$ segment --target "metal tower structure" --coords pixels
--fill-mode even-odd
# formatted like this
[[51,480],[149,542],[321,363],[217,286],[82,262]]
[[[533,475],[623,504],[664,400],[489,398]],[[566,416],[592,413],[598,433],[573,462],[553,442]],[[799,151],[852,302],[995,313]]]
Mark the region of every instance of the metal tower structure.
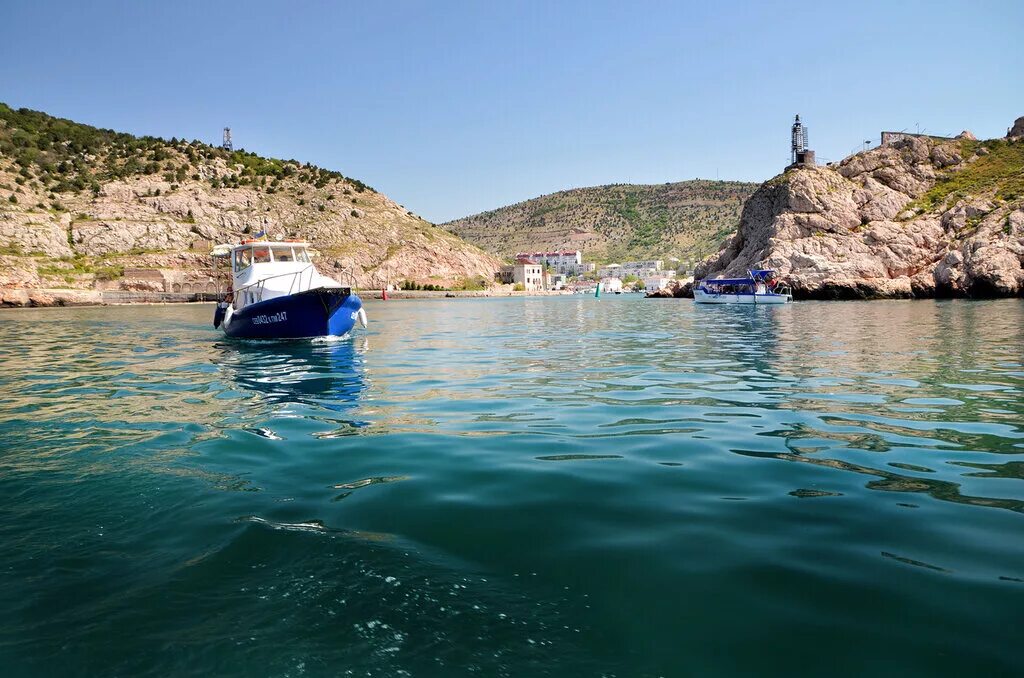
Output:
[[795,121],[792,126],[791,141],[791,162],[795,164],[799,159],[798,154],[803,154],[808,148],[808,129],[802,124],[798,115],[795,115]]
[[229,127],[225,127],[223,130],[223,135],[222,148],[228,151],[232,151],[233,147],[231,135],[231,131]]

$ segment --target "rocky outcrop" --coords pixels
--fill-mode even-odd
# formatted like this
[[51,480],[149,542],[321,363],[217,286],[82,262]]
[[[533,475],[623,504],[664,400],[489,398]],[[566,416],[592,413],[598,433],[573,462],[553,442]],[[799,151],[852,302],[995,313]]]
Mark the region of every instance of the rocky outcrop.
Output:
[[[450,286],[469,278],[491,280],[501,261],[411,214],[385,196],[368,192],[356,193],[342,184],[317,189],[309,186],[291,186],[271,194],[252,188],[214,188],[198,180],[175,185],[147,178],[117,180],[103,185],[98,196],[79,194],[60,197],[60,211],[45,207],[52,198],[23,189],[17,205],[6,202],[0,207],[0,246],[8,255],[25,255],[18,267],[38,273],[28,286],[55,286],[54,271],[67,267],[58,260],[84,257],[123,267],[150,266],[145,255],[160,254],[162,266],[209,275],[209,257],[176,255],[206,254],[211,244],[237,241],[258,232],[309,239],[321,254],[318,265],[326,271],[343,272],[347,280],[359,287],[374,287],[406,280]],[[62,283],[74,286],[92,286],[93,280],[80,274],[74,281]],[[0,186],[14,180],[11,172],[6,172],[0,157]],[[0,276],[0,285],[8,284],[6,270]],[[22,286],[27,282],[23,274],[17,282]],[[220,166],[223,175],[232,170]]]
[[40,289],[10,289],[0,288],[0,307],[16,307],[83,306],[103,304],[102,292],[90,290],[58,289],[54,290]]
[[[214,243],[232,243],[263,231],[271,237],[307,238],[320,254],[316,262],[323,272],[356,287],[377,288],[407,280],[444,287],[458,287],[467,280],[491,282],[502,261],[419,217],[388,197],[340,174],[300,163],[230,153],[196,142],[134,138],[64,121],[52,130],[76,129],[81,137],[64,145],[52,143],[48,126],[54,119],[39,113],[12,110],[0,105],[0,287],[151,290],[160,284],[122,276],[123,270],[159,269],[169,289],[176,283],[191,285],[212,279],[211,260],[206,254]],[[36,147],[22,148],[12,140],[27,131],[35,135]],[[83,139],[88,140],[90,152],[71,152]]]
[[644,298],[693,298],[693,281],[689,280],[685,281],[673,280],[663,288],[646,294]]
[[1024,116],[1023,116],[1016,119],[1013,125],[1008,132],[1007,138],[1024,138]]
[[978,142],[965,133],[953,141],[912,136],[851,157],[834,166],[795,168],[763,184],[745,204],[738,230],[715,255],[705,260],[694,272],[697,278],[738,276],[753,268],[773,268],[792,286],[796,298],[846,299],[891,297],[978,296],[1024,296],[1024,191],[1018,190],[1024,165],[1024,142],[1009,140]]

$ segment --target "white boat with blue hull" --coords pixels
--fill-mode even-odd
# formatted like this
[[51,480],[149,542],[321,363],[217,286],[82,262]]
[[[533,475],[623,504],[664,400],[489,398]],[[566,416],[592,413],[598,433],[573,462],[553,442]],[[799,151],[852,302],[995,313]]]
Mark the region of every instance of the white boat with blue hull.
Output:
[[246,241],[234,247],[221,246],[213,251],[216,257],[229,257],[233,282],[231,290],[215,311],[214,326],[222,328],[228,337],[262,339],[293,339],[346,335],[359,321],[365,328],[366,316],[360,298],[347,287],[319,273],[312,262],[308,243],[297,241]]
[[699,282],[694,288],[694,302],[704,304],[742,304],[765,305],[785,304],[792,301],[792,294],[789,288],[774,280],[774,271],[766,269],[749,270],[747,278],[732,278],[706,279]]

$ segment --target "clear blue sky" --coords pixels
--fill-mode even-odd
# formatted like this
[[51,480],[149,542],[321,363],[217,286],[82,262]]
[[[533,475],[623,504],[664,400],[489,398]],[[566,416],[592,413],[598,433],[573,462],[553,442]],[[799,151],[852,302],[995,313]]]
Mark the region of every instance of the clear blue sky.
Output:
[[777,173],[788,159],[788,131],[794,112],[802,115],[819,158],[839,159],[883,129],[921,128],[937,134],[972,129],[980,137],[1001,136],[1024,108],[1024,3],[1019,0],[896,2],[555,2],[407,2],[215,2],[108,2],[3,0],[0,10],[0,101],[131,133],[219,140],[222,126],[231,125],[237,145],[261,154],[310,161],[361,179],[432,221],[439,222],[570,187],[619,182],[662,182],[696,178],[763,180]]

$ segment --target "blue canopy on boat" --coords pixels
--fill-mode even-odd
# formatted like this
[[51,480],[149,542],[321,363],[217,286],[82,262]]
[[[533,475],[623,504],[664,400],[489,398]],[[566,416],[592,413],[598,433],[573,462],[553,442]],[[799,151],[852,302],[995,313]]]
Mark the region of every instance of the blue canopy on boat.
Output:
[[748,271],[748,277],[744,278],[728,278],[706,279],[702,280],[700,284],[713,285],[751,285],[760,282],[766,282],[774,277],[775,271],[771,269],[754,269]]

